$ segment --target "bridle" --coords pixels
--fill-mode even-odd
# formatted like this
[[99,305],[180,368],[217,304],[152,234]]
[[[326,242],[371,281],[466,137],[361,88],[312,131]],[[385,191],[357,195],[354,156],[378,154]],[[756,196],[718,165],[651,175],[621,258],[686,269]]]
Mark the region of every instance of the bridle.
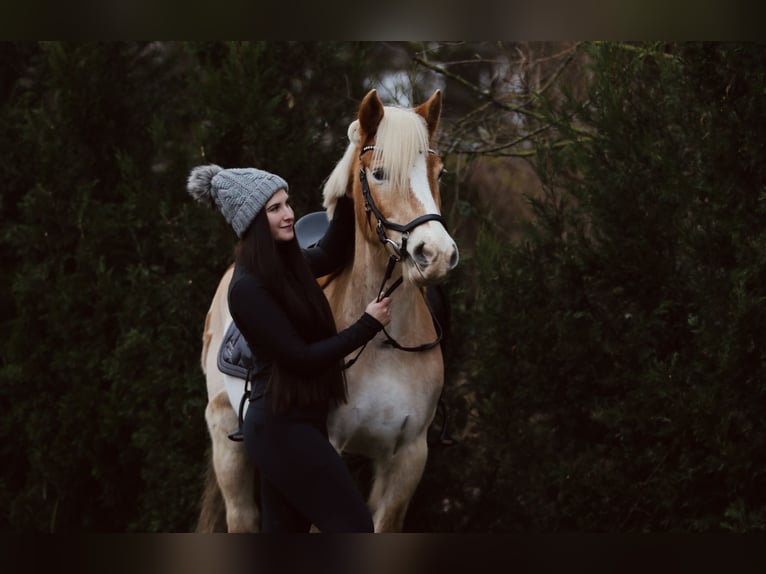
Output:
[[[437,221],[446,227],[446,224],[441,215],[433,213],[425,214],[416,218],[405,225],[394,223],[385,218],[376,205],[372,197],[364,167],[360,168],[360,177],[364,201],[364,207],[367,214],[368,225],[371,213],[374,214],[377,220],[376,231],[381,242],[385,245],[390,245],[400,260],[407,257],[406,246],[410,231],[420,225],[429,221]],[[402,233],[402,240],[400,245],[386,236],[385,230],[392,230]],[[375,149],[375,146],[365,146],[361,149],[360,158],[367,152]],[[437,154],[434,150],[428,148],[428,153]]]
[[[439,221],[446,229],[446,223],[440,214],[430,213],[422,215],[403,225],[389,221],[382,213],[374,202],[367,179],[364,167],[361,167],[359,173],[364,201],[364,208],[367,215],[368,227],[372,227],[371,218],[373,214],[377,220],[376,231],[379,239],[384,246],[390,246],[394,252],[389,259],[381,286],[378,292],[378,300],[389,296],[402,284],[403,278],[402,275],[384,291],[386,284],[392,275],[395,265],[408,257],[408,253],[406,249],[409,233],[418,226],[430,221]],[[384,328],[383,331],[386,337],[385,343],[396,349],[411,352],[418,352],[435,348],[442,340],[442,328],[432,311],[426,298],[426,303],[432,316],[437,333],[437,338],[432,342],[410,347],[399,344]],[[385,234],[389,229],[401,233],[401,243],[398,243]],[[364,346],[355,357],[346,363],[343,368],[349,368],[356,360],[364,349]],[[366,152],[374,150],[376,146],[364,146],[359,154],[360,159]],[[428,153],[437,154],[434,150],[428,148]]]

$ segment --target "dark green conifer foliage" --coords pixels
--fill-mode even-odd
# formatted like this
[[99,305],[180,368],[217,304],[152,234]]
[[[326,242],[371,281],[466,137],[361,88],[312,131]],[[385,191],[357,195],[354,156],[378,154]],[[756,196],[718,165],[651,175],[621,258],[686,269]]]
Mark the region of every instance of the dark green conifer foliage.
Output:
[[[405,526],[415,531],[722,531],[747,532],[765,529],[765,397],[766,286],[764,45],[739,43],[637,44],[630,47],[607,43],[590,45],[592,79],[587,103],[552,104],[547,113],[569,145],[539,149],[536,164],[548,195],[532,202],[536,213],[522,241],[505,244],[485,230],[448,282],[453,314],[447,359],[447,392],[451,429],[471,428],[456,447],[434,448]],[[199,360],[203,319],[221,274],[230,262],[235,237],[220,215],[192,202],[184,188],[190,167],[210,161],[226,167],[257,165],[287,178],[299,214],[320,208],[320,185],[344,150],[346,129],[366,88],[366,46],[348,43],[112,43],[5,43],[0,46],[0,265],[0,466],[0,529],[27,531],[181,531],[194,529],[208,442],[204,421],[205,391]]]
[[437,528],[484,531],[755,531],[766,527],[766,394],[766,296],[766,198],[764,77],[766,49],[760,44],[692,44],[589,47],[593,74],[588,101],[549,111],[562,135],[573,143],[560,149],[540,149],[537,162],[548,196],[533,203],[537,214],[524,242],[504,245],[485,233],[476,246],[473,260],[462,260],[455,283],[479,286],[453,301],[459,330],[450,344],[451,372],[466,367],[474,435],[453,454],[465,462],[456,469],[450,456],[435,454],[421,497],[437,491],[429,516],[441,516]]
[[204,423],[205,385],[199,362],[204,316],[221,275],[231,261],[235,236],[219,214],[194,203],[184,189],[191,166],[210,161],[226,167],[258,166],[278,173],[289,181],[299,214],[321,207],[321,184],[343,151],[345,130],[362,95],[362,47],[353,44],[149,43],[9,43],[2,47],[0,96],[2,135],[0,213],[3,223],[0,237],[1,279],[0,395],[3,400],[0,496],[0,528],[27,531],[181,531],[194,529],[209,439]]

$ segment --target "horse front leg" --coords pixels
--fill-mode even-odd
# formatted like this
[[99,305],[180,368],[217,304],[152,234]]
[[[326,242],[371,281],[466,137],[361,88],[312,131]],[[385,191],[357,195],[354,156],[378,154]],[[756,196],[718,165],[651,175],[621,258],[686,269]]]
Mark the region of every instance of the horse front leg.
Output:
[[386,459],[374,461],[374,478],[369,500],[369,505],[372,512],[375,532],[401,532],[410,501],[424,472],[428,453],[427,437],[424,433],[414,441],[400,446],[396,452]]
[[227,435],[238,426],[237,416],[232,408],[227,392],[223,389],[208,402],[205,415],[212,443],[213,464],[219,487],[225,504],[226,520],[228,532],[257,532],[259,528],[259,513],[255,498],[254,477],[255,469],[248,457],[243,443],[230,440]]

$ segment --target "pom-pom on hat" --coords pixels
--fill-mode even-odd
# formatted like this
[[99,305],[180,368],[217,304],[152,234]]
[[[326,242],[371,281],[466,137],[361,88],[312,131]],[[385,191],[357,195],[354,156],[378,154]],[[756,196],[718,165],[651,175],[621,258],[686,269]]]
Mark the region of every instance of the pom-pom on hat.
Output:
[[287,182],[277,175],[254,168],[242,168],[224,169],[214,164],[193,167],[187,181],[187,190],[194,199],[211,207],[217,207],[234,230],[238,237],[241,238],[256,216],[274,194],[281,189],[289,190]]

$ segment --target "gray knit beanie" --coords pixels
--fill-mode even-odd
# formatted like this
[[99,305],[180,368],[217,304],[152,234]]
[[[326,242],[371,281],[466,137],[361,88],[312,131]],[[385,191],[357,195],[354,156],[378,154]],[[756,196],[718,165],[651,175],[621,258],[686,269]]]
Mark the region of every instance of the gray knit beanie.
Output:
[[193,198],[212,207],[217,207],[234,230],[238,237],[242,237],[259,212],[274,194],[281,189],[289,190],[287,182],[277,175],[254,168],[244,168],[224,169],[214,164],[193,167],[188,179],[187,190]]

